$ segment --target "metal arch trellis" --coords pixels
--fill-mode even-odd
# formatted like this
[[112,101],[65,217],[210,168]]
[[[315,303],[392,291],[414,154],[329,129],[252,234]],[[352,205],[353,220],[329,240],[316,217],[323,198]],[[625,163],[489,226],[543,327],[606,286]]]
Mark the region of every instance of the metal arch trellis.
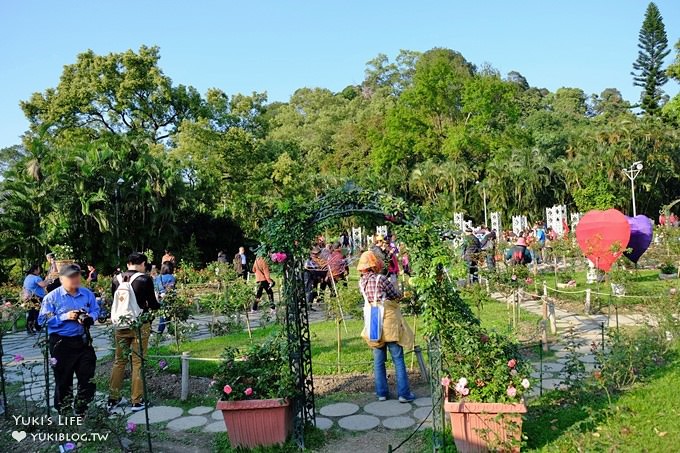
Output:
[[[284,264],[284,276],[283,295],[286,302],[286,331],[289,348],[290,365],[296,380],[297,393],[293,401],[294,419],[294,438],[300,449],[304,448],[304,431],[306,423],[315,423],[315,401],[312,362],[311,341],[308,312],[304,290],[303,277],[306,245],[323,226],[332,219],[359,214],[367,214],[381,216],[387,221],[398,224],[415,225],[419,223],[419,219],[404,201],[381,192],[372,192],[349,186],[333,192],[301,207],[280,213],[281,218],[265,227],[265,248],[270,251],[285,251],[291,254]],[[298,228],[302,221],[304,228]]]

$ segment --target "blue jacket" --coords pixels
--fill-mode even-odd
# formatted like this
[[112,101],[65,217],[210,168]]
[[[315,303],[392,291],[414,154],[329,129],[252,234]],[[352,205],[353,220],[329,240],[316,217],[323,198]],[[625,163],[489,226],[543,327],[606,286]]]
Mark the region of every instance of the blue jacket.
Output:
[[77,321],[67,319],[69,311],[76,310],[85,310],[93,319],[97,319],[99,314],[99,306],[96,301],[94,294],[89,289],[80,287],[75,295],[68,294],[63,287],[59,287],[45,296],[42,302],[38,320],[39,325],[47,325],[49,334],[53,333],[69,337],[80,336],[84,334],[84,327]]

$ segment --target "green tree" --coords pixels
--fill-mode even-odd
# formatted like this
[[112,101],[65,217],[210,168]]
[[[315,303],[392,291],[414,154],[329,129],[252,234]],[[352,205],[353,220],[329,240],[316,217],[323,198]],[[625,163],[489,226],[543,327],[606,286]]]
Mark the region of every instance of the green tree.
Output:
[[662,87],[667,82],[668,76],[662,67],[665,59],[670,52],[663,19],[658,8],[652,1],[647,8],[642,26],[639,33],[638,56],[633,65],[634,71],[632,73],[635,85],[644,88],[641,97],[641,107],[646,114],[653,115],[658,113],[663,95]]

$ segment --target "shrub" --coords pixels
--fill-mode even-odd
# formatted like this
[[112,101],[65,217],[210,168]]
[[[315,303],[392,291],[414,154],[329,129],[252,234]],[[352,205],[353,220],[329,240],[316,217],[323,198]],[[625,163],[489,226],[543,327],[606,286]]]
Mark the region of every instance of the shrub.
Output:
[[226,348],[222,356],[223,359],[214,378],[213,385],[218,392],[222,400],[268,399],[289,398],[294,397],[295,389],[293,375],[290,369],[287,342],[285,336],[280,332],[266,339],[262,344],[255,344],[243,351],[235,348]]
[[442,344],[445,348],[444,354],[446,358],[446,377],[442,379],[442,384],[449,389],[449,401],[466,400],[478,402],[519,402],[523,393],[530,388],[531,365],[522,359],[518,345],[507,337],[494,332],[488,332],[478,326],[467,330],[461,329],[446,334],[446,340],[442,337]]
[[599,384],[610,391],[620,391],[632,385],[639,380],[648,376],[657,368],[666,362],[665,356],[668,351],[668,341],[665,334],[658,329],[645,328],[633,331],[617,330],[611,329],[608,334],[609,340],[604,351],[596,344],[592,344],[598,366],[594,375]]

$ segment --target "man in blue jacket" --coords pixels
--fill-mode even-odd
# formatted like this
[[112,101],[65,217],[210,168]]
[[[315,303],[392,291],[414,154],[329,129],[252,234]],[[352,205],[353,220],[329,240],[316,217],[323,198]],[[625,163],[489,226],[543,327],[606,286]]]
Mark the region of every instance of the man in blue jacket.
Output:
[[[99,314],[99,308],[94,295],[89,289],[81,287],[81,270],[79,266],[72,264],[62,266],[59,272],[60,287],[47,294],[43,299],[38,320],[40,326],[47,326],[49,337],[49,348],[52,359],[57,361],[53,366],[56,389],[54,395],[54,406],[61,414],[69,412],[72,405],[76,415],[82,416],[93,399],[96,387],[92,380],[94,376],[96,364],[96,356],[88,330]],[[78,380],[77,397],[73,400],[73,379],[74,373]]]

